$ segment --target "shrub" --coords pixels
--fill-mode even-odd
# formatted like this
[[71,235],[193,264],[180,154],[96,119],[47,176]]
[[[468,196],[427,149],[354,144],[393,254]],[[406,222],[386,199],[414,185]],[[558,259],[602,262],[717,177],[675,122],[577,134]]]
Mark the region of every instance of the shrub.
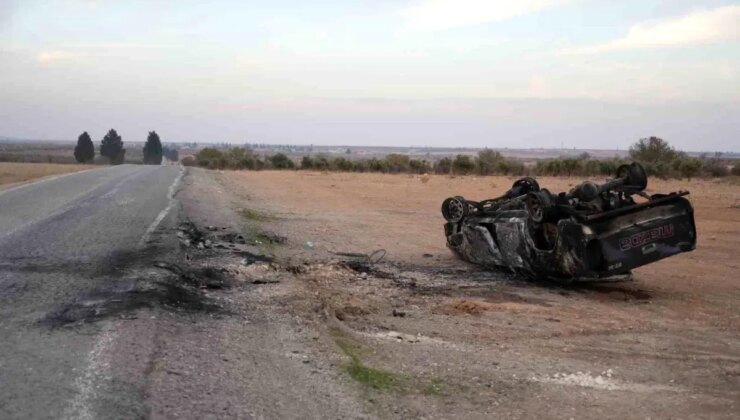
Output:
[[719,162],[714,162],[710,161],[706,162],[703,169],[706,174],[712,177],[724,177],[729,175],[730,171],[727,166]]
[[354,166],[352,161],[343,157],[339,157],[334,159],[331,163],[331,169],[338,171],[343,171],[345,172],[352,171]]
[[487,175],[506,172],[502,169],[502,164],[505,165],[504,158],[500,153],[489,149],[478,152],[478,157],[476,161],[477,171],[480,175]]
[[196,163],[196,158],[193,156],[184,156],[180,161],[183,166],[195,166],[197,162]]
[[314,161],[314,168],[318,170],[327,170],[330,168],[330,164],[328,159],[325,155],[321,154],[317,155]]
[[203,167],[210,169],[221,169],[225,168],[226,164],[226,159],[224,155],[220,150],[213,148],[203,148],[196,154],[195,158],[198,166]]
[[370,171],[375,172],[382,172],[384,173],[389,172],[388,162],[386,159],[382,160],[375,158],[370,158],[367,163]]
[[388,154],[385,158],[387,169],[388,172],[393,173],[408,172],[410,168],[410,160],[409,156],[405,155],[397,154]]
[[452,165],[452,161],[449,157],[445,157],[437,161],[434,165],[434,172],[438,174],[446,174],[451,172]]
[[231,148],[224,154],[225,162],[226,160],[225,167],[232,169],[257,169],[257,156],[249,149],[238,147]]
[[462,174],[462,175],[471,173],[475,168],[475,164],[470,156],[458,154],[452,162],[452,172],[458,174]]
[[269,158],[272,168],[277,169],[293,169],[295,166],[294,162],[286,155],[283,153],[277,153]]
[[676,160],[676,168],[681,175],[681,176],[686,178],[690,180],[691,178],[696,176],[700,173],[703,163],[700,159],[687,157],[684,157]]
[[426,160],[410,159],[409,162],[409,168],[412,173],[421,174],[430,172],[431,168]]
[[315,165],[313,158],[310,156],[303,156],[300,167],[302,169],[313,169]]

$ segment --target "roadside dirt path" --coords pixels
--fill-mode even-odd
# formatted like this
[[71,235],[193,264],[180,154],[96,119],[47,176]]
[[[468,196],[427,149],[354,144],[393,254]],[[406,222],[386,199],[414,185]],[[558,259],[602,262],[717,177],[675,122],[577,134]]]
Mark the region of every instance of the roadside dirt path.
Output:
[[71,164],[26,163],[0,162],[0,190],[14,186],[16,184],[39,178],[97,168],[99,167],[94,165]]
[[[699,239],[698,250],[637,270],[634,282],[583,286],[564,286],[530,283],[503,272],[485,272],[453,258],[445,248],[439,204],[446,196],[461,195],[474,199],[494,197],[509,188],[514,177],[465,177],[287,172],[197,172],[217,186],[202,191],[201,201],[226,204],[241,217],[264,252],[277,256],[279,284],[262,284],[270,311],[307,322],[319,345],[313,353],[330,359],[339,381],[373,413],[382,416],[441,418],[489,418],[493,415],[510,418],[734,418],[740,407],[740,284],[734,252],[740,245],[740,186],[723,181],[699,180],[688,182],[651,180],[650,191],[689,189],[696,209]],[[553,190],[564,190],[580,180],[544,178],[539,183]],[[336,253],[369,254],[381,248],[388,252],[380,263]]]

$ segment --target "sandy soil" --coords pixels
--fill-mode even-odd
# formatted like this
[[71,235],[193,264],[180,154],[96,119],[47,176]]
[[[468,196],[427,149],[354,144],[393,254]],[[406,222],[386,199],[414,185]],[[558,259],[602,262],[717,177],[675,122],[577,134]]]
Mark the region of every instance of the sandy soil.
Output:
[[0,185],[12,184],[16,183],[25,182],[34,179],[53,175],[69,173],[96,167],[91,165],[67,164],[31,163],[0,162]]
[[[697,250],[638,269],[632,282],[603,285],[565,286],[531,283],[503,272],[485,272],[455,259],[446,248],[439,208],[442,199],[455,194],[474,199],[492,198],[509,188],[514,177],[461,177],[266,171],[262,172],[205,172],[223,186],[235,211],[246,209],[247,223],[271,234],[287,237],[286,243],[269,248],[295,273],[285,277],[299,285],[274,301],[286,311],[307,319],[323,312],[330,331],[338,331],[363,349],[363,362],[395,375],[397,386],[368,390],[368,401],[378,412],[406,417],[527,418],[733,418],[740,408],[740,282],[735,252],[740,246],[740,186],[733,180],[650,181],[649,192],[664,192],[688,188],[696,211],[699,241]],[[336,252],[370,253],[381,248],[388,252],[383,262],[369,266],[356,259],[337,256]],[[539,184],[553,190],[565,190],[580,180],[542,177]]]

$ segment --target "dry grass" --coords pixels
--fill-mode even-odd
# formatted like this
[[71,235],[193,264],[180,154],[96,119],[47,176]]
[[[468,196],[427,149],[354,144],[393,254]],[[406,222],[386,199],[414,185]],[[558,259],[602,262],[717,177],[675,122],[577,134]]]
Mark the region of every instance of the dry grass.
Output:
[[66,164],[30,163],[22,163],[0,162],[0,185],[16,183],[52,175],[69,173],[93,168],[96,166],[90,165]]

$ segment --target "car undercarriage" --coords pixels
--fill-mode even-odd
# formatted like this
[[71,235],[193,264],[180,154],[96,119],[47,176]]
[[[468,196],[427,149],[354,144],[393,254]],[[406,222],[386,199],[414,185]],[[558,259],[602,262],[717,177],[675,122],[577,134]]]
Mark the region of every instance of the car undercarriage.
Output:
[[568,192],[554,193],[540,187],[536,180],[529,177],[521,178],[502,196],[481,201],[472,201],[459,196],[447,198],[442,205],[448,247],[462,259],[489,268],[506,268],[531,278],[565,281],[582,280],[618,280],[629,276],[632,269],[696,248],[696,231],[692,204],[686,198],[688,191],[649,195],[645,192],[648,180],[644,169],[637,162],[619,167],[616,176],[602,184],[585,181]]

